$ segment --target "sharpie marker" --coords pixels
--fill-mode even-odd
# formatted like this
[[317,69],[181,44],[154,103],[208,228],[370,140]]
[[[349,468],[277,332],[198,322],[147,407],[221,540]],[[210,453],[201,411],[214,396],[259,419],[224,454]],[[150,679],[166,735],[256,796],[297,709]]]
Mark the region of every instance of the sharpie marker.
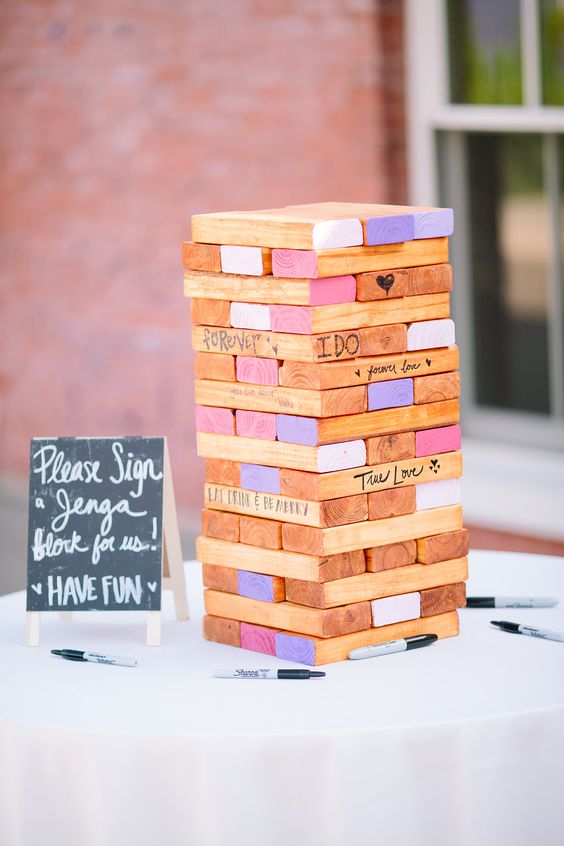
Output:
[[282,669],[278,670],[266,669],[219,669],[214,671],[213,675],[217,678],[270,679],[307,679],[321,677],[325,677],[326,673],[322,671],[311,671],[304,669]]
[[533,627],[511,622],[503,621],[491,621],[491,624],[499,628],[504,631],[526,635],[543,639],[548,639],[556,641],[564,642],[564,633],[543,629]]
[[71,649],[53,649],[51,653],[72,661],[85,661],[95,663],[129,667],[133,667],[137,666],[137,659],[132,658],[108,655],[92,652],[88,652]]
[[429,645],[438,639],[437,634],[424,634],[390,641],[380,644],[355,649],[348,653],[348,658],[355,660],[368,658],[400,652]]
[[552,607],[558,604],[558,599],[551,597],[531,597],[476,596],[472,597],[467,597],[467,607],[472,608],[529,608]]

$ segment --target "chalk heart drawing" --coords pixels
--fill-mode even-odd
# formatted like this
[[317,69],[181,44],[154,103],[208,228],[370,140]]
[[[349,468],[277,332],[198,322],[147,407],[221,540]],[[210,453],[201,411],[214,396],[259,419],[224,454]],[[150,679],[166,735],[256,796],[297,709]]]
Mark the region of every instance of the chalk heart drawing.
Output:
[[440,464],[437,459],[432,459],[430,465],[430,469],[432,469],[433,470],[435,474],[437,474],[440,467]]
[[394,283],[395,279],[394,274],[387,274],[386,276],[378,275],[376,280],[379,287],[385,291],[387,296]]
[[432,362],[431,359],[427,358],[425,359],[427,366],[429,366],[430,367]]
[[154,593],[156,589],[157,585],[157,582],[147,582],[147,585],[150,591]]
[[38,583],[36,584],[31,584],[31,588],[39,595],[41,595],[42,591],[42,583]]

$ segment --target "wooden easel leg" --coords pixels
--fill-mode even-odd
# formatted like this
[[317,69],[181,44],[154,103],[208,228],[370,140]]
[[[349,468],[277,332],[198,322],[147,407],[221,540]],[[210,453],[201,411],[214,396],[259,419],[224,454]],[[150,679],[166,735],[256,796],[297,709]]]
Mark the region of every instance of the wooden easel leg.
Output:
[[40,641],[40,612],[26,612],[26,646],[38,646]]
[[159,646],[161,642],[161,611],[147,611],[147,646]]
[[177,620],[187,620],[189,616],[183,559],[179,531],[171,469],[167,443],[165,438],[164,448],[163,514],[163,556],[165,563],[164,577],[169,577],[173,592]]

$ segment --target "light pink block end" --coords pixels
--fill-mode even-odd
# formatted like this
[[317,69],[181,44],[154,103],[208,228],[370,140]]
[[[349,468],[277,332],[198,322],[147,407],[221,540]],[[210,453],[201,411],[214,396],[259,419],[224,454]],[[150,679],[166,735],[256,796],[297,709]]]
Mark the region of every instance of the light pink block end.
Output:
[[274,656],[276,655],[275,631],[262,627],[242,622],[240,626],[240,646],[242,648],[269,655]]
[[312,334],[312,324],[311,313],[308,307],[276,305],[270,305],[270,323],[273,331],[297,334]]
[[235,434],[235,420],[233,412],[229,409],[218,408],[214,407],[196,406],[195,410],[196,430],[200,432],[231,435]]
[[273,276],[291,278],[317,278],[318,274],[318,270],[317,255],[315,251],[305,250],[275,249],[272,252],[272,270]]
[[254,384],[277,386],[279,377],[279,368],[278,361],[274,359],[266,359],[242,356],[236,356],[236,375],[237,381]]
[[272,440],[276,440],[276,414],[270,413],[241,410],[236,410],[236,431],[238,436]]

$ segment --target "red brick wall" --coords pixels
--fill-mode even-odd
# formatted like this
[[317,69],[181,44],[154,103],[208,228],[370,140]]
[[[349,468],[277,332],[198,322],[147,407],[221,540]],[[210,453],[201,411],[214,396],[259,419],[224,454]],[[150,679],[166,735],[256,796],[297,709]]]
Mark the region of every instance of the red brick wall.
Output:
[[51,2],[22,0],[1,4],[2,164],[1,192],[3,208],[0,379],[1,471],[26,474],[28,439],[34,435],[150,433],[169,435],[178,495],[184,503],[199,502],[201,467],[196,467],[187,304],[181,290],[180,249],[192,212],[269,206],[329,199],[380,201],[405,199],[402,69],[402,0],[117,0]]

